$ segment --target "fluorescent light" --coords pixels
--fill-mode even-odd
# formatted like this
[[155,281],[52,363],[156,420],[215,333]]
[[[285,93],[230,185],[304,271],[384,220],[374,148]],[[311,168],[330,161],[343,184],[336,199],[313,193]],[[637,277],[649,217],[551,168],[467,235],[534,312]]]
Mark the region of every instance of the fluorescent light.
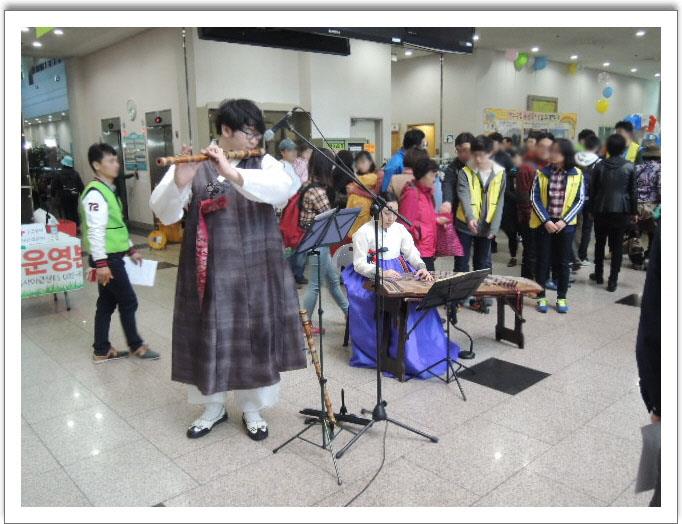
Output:
[[27,27],[22,27],[21,30],[21,32],[29,32],[29,28]]
[[570,58],[572,60],[576,60],[578,59],[578,55],[571,55]]
[[480,36],[476,34],[474,35],[473,36],[473,41],[478,41],[480,37]]
[[413,51],[408,49],[409,50],[405,50],[404,55],[407,56],[411,56],[413,53]]
[[656,73],[654,76],[657,78],[660,78],[661,74],[660,73]]
[[401,41],[402,40],[398,37],[392,37],[392,42],[395,43],[400,43]]
[[637,72],[637,68],[631,68],[630,71],[631,73],[635,73]]
[[603,65],[603,67],[609,67],[611,65],[610,62],[604,62]]
[[642,30],[640,30],[636,32],[636,36],[639,37],[641,37],[645,35],[646,33],[646,31]]
[[52,32],[56,35],[60,36],[64,34],[62,29],[56,29]]
[[540,50],[539,47],[536,46],[531,49],[531,52],[535,53],[539,51]]
[[39,48],[42,47],[42,43],[38,41],[35,41],[32,43],[33,47]]

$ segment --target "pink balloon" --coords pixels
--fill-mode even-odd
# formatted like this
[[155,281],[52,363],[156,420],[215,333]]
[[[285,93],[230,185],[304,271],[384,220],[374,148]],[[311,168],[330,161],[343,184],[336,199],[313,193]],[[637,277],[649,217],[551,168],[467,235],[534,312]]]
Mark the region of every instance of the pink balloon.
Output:
[[517,58],[519,53],[518,50],[514,49],[507,49],[505,53],[505,58],[509,61],[510,61],[514,62]]

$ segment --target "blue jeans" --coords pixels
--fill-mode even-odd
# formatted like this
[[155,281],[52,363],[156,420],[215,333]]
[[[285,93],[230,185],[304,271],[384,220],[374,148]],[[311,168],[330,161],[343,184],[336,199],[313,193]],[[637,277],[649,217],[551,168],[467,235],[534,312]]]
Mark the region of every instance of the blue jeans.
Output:
[[482,269],[492,268],[491,251],[491,239],[484,237],[474,236],[458,230],[457,232],[464,251],[464,255],[460,257],[455,257],[455,271],[460,272],[469,272],[469,261],[471,257],[473,245],[473,267],[474,271]]
[[538,294],[538,298],[544,298],[544,292],[545,284],[549,276],[550,266],[556,272],[553,276],[557,281],[557,299],[565,299],[568,289],[570,273],[570,265],[572,261],[572,247],[576,229],[576,225],[568,225],[559,233],[550,234],[543,225],[537,228],[537,258],[536,281],[543,289],[542,293]]
[[295,252],[289,256],[288,260],[294,276],[296,281],[300,281],[304,278],[304,274],[306,263],[307,257],[307,253],[295,253]]
[[[348,301],[340,286],[340,274],[336,267],[332,263],[329,247],[323,247],[319,249],[320,253],[319,260],[321,282],[325,282],[336,304],[343,310],[345,315],[348,311]],[[312,254],[310,264],[310,274],[309,283],[303,299],[304,308],[307,310],[309,318],[312,318],[313,311],[318,300],[319,293],[318,272],[318,257]]]

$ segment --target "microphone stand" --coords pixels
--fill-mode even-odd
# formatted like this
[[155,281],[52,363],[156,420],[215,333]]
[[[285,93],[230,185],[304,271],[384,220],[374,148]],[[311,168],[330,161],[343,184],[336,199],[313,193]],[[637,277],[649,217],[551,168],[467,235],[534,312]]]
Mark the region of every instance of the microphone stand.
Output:
[[[379,245],[379,222],[382,210],[387,209],[406,224],[412,225],[410,221],[398,212],[388,208],[386,200],[364,185],[356,174],[341,162],[334,162],[334,166],[348,176],[353,183],[362,189],[373,202],[372,208],[374,223],[374,232],[375,246],[377,253],[377,261],[375,265],[374,281],[375,297],[376,358],[376,370],[377,380],[376,403],[372,411],[361,409],[363,414],[372,414],[372,419],[340,450],[336,454],[336,458],[340,459],[357,441],[373,427],[375,423],[382,422],[391,423],[411,432],[424,437],[434,443],[438,442],[438,438],[389,417],[386,410],[387,403],[382,396],[382,361],[381,348],[383,325],[383,317],[380,305],[380,292],[383,276],[380,268],[383,257]],[[286,127],[315,151],[332,162],[321,150],[294,128],[287,118]],[[293,111],[299,110],[306,113],[322,138],[325,144],[329,145],[326,139],[314,121],[310,113],[299,107],[295,107]],[[336,159],[336,153],[329,147]]]

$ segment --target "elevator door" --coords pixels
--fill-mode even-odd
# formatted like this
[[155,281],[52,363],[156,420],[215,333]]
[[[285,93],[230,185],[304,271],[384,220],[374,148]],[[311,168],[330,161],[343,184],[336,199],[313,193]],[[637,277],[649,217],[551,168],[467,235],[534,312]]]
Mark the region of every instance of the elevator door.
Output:
[[103,142],[113,147],[116,151],[118,156],[120,168],[119,169],[119,175],[116,179],[115,183],[118,195],[120,197],[123,207],[123,215],[126,222],[128,221],[128,200],[126,187],[126,183],[124,175],[124,161],[122,152],[121,127],[120,118],[116,117],[114,118],[105,119],[101,120],[102,138]]
[[145,113],[145,122],[147,130],[147,147],[149,158],[150,175],[151,189],[153,190],[163,177],[168,168],[156,165],[156,159],[160,157],[173,155],[172,119],[170,110],[162,110],[164,111],[151,112]]

